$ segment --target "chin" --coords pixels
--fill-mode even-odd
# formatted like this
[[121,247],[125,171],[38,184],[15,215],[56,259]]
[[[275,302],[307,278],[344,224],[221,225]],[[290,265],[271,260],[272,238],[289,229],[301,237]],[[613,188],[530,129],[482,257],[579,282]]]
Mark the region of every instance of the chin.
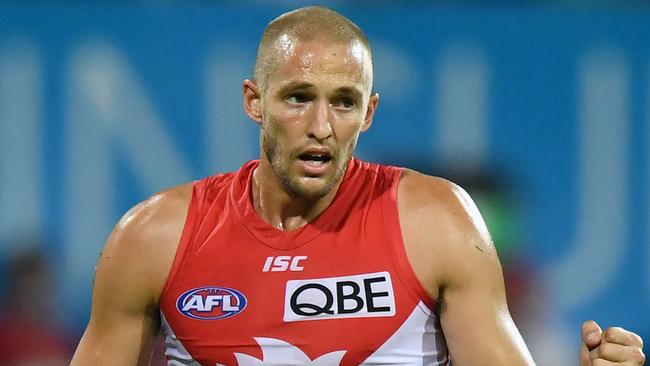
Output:
[[302,177],[297,179],[293,179],[285,183],[284,185],[288,192],[297,197],[308,200],[317,200],[327,195],[332,189],[334,185],[331,179],[325,178],[314,178]]

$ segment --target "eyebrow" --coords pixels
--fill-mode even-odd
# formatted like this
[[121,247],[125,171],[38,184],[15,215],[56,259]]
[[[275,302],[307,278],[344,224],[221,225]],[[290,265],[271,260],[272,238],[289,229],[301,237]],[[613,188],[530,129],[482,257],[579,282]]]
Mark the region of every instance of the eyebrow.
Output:
[[[314,84],[308,82],[294,81],[290,81],[281,87],[278,92],[281,94],[283,94],[291,90],[306,90],[314,88]],[[342,95],[351,95],[358,98],[362,98],[363,94],[358,88],[350,86],[343,86],[336,89],[333,94]]]
[[364,95],[363,94],[358,88],[346,86],[345,86],[338,88],[335,90],[335,94],[350,95],[356,98],[360,98]]
[[305,82],[294,81],[290,81],[281,87],[278,92],[281,94],[283,94],[290,90],[301,90],[313,88],[314,86],[313,84]]

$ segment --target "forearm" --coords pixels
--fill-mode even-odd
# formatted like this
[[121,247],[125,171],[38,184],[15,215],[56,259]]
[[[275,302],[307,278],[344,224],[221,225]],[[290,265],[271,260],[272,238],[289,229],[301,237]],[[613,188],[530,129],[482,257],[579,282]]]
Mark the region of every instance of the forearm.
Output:
[[71,366],[105,366],[122,365],[145,366],[149,365],[155,339],[155,328],[146,320],[134,323],[114,325],[109,327],[100,327],[90,324],[83,336],[72,359]]
[[455,366],[488,365],[530,366],[535,364],[524,341],[508,313],[494,319],[469,316],[451,323],[448,318],[443,326],[452,358]]

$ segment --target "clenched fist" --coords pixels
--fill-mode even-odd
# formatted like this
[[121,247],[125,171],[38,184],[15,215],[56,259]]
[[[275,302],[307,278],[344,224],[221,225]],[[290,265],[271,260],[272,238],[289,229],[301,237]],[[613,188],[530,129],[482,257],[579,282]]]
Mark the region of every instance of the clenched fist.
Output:
[[636,334],[619,327],[612,327],[608,328],[603,332],[597,323],[593,321],[585,321],[582,326],[582,342],[580,356],[580,366],[639,366],[644,364],[645,360],[645,356],[643,352],[643,340]]

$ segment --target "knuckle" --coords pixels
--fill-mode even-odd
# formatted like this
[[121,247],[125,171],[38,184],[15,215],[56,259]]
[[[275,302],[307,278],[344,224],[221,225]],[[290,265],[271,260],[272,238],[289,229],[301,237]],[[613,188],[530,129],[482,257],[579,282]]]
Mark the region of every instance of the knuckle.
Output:
[[610,343],[605,343],[600,345],[597,349],[598,351],[598,355],[601,357],[607,357],[611,355],[611,354],[615,352],[615,345]]
[[609,342],[614,342],[616,338],[617,333],[621,333],[619,332],[623,329],[615,327],[610,327],[605,330],[605,339]]
[[641,365],[644,363],[646,358],[643,352],[640,348],[635,348],[633,352],[633,357],[634,361]]

